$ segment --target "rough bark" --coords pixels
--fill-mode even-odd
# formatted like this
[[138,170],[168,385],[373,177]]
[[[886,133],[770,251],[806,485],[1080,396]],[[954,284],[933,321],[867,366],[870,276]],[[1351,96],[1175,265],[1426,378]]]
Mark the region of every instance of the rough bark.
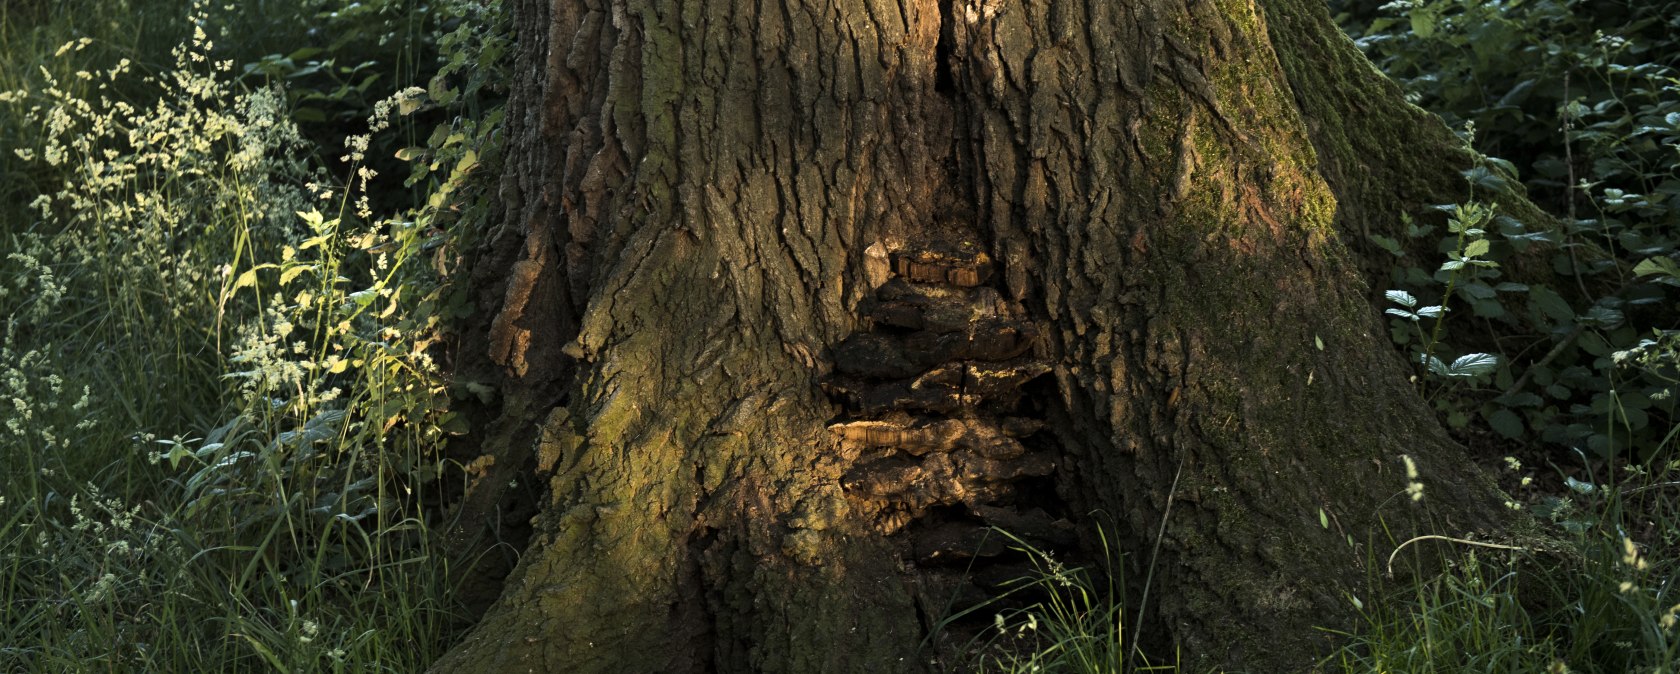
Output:
[[[468,499],[468,514],[489,510],[530,459],[547,488],[528,549],[484,620],[434,671],[911,671],[952,666],[923,641],[954,592],[975,590],[949,562],[998,556],[976,532],[986,524],[1029,532],[1046,546],[1069,546],[1101,524],[1135,564],[1153,564],[1147,633],[1199,662],[1264,672],[1302,670],[1330,645],[1315,627],[1346,627],[1378,531],[1460,533],[1502,523],[1499,494],[1435,425],[1380,331],[1348,239],[1388,197],[1421,198],[1456,167],[1408,163],[1421,189],[1390,191],[1351,179],[1357,164],[1316,150],[1378,133],[1440,138],[1439,123],[1411,112],[1353,123],[1332,116],[1341,80],[1303,72],[1361,67],[1344,45],[1319,52],[1291,45],[1343,40],[1311,2],[1056,0],[1030,3],[989,0],[519,0],[520,64],[511,107],[506,224],[488,236],[478,271],[490,322],[466,348],[480,348],[502,372],[501,416],[482,437],[491,465]],[[1427,491],[1420,505],[1406,500],[1402,454],[1418,461]],[[1372,110],[1404,107],[1393,88],[1372,87]]]

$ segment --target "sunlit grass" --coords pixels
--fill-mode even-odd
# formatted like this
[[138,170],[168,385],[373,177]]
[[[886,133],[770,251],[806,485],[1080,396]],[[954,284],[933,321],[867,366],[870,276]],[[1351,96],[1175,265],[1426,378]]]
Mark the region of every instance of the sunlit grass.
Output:
[[432,535],[426,484],[435,480],[440,432],[428,420],[439,392],[413,308],[429,291],[400,285],[425,269],[410,263],[419,243],[408,228],[357,210],[350,184],[358,166],[316,167],[276,91],[240,84],[233,52],[215,47],[218,31],[204,10],[161,0],[92,3],[0,3],[0,226],[0,408],[0,654],[0,671],[56,672],[421,671],[446,647],[455,624],[446,564]]

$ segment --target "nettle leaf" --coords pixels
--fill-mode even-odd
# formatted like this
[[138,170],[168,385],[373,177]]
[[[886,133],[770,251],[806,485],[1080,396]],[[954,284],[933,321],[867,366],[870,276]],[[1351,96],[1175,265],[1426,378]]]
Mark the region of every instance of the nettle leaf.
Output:
[[1372,242],[1391,254],[1397,257],[1403,256],[1404,252],[1399,242],[1392,238],[1374,234],[1367,236]]
[[1403,290],[1389,290],[1385,292],[1385,297],[1390,301],[1408,308],[1415,307],[1418,301],[1412,294]]
[[1465,378],[1483,375],[1490,373],[1499,366],[1497,357],[1490,354],[1480,353],[1473,353],[1461,357],[1455,360],[1448,369],[1448,376],[1458,378]]

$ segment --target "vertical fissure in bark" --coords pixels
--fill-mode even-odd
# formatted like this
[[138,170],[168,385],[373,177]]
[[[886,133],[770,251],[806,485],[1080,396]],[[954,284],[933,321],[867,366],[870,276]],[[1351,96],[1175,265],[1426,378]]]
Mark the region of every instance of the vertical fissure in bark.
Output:
[[940,23],[938,40],[935,46],[934,57],[935,71],[932,91],[939,96],[952,97],[956,96],[956,79],[953,73],[955,54],[954,48],[955,32],[953,9],[953,0],[938,0],[938,11]]

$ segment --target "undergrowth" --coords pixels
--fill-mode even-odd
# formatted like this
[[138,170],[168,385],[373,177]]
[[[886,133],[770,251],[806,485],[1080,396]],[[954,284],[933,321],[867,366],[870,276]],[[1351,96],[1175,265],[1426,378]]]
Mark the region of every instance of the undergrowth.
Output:
[[[0,177],[0,317],[0,405],[7,409],[0,439],[0,614],[0,671],[421,671],[445,649],[460,624],[440,543],[438,499],[450,474],[441,450],[457,426],[438,356],[441,324],[453,316],[447,279],[455,261],[448,231],[478,213],[476,176],[498,151],[490,138],[497,98],[486,82],[501,59],[504,30],[496,6],[469,2],[274,3],[273,12],[153,0],[128,0],[75,7],[0,3]],[[307,45],[286,58],[253,51],[289,39]],[[342,150],[328,157],[316,137],[335,133]],[[406,188],[378,175],[390,166],[409,173]],[[295,15],[338,34],[309,35]],[[295,31],[250,29],[251,16]]]

